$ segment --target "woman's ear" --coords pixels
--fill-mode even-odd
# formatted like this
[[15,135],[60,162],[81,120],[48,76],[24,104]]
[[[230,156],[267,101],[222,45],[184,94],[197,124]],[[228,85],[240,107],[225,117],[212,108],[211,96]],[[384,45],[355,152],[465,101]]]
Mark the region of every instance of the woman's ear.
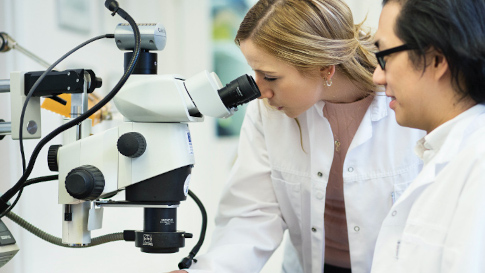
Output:
[[320,73],[321,77],[325,79],[330,81],[332,78],[335,72],[335,65],[330,65],[332,66],[323,67],[320,69]]

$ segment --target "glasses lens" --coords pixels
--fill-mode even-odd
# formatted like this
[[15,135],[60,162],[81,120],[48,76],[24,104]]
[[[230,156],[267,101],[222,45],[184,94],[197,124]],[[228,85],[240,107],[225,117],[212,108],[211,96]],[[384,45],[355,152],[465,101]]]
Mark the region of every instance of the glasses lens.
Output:
[[378,60],[379,63],[383,71],[385,68],[385,64],[386,64],[384,59],[383,57],[379,57]]

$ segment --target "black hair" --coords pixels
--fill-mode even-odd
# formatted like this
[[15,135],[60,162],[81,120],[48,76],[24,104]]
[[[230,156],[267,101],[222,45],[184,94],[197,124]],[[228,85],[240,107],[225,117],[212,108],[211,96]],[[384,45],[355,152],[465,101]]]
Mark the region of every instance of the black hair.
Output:
[[452,77],[452,83],[456,91],[464,96],[469,96],[477,103],[485,102],[485,0],[383,0],[383,6],[390,2],[398,2],[402,8],[397,18],[394,30],[398,38],[411,47],[417,49],[410,52],[410,59],[416,68],[423,63],[423,72],[426,68],[426,54],[431,50],[436,50],[446,57]]

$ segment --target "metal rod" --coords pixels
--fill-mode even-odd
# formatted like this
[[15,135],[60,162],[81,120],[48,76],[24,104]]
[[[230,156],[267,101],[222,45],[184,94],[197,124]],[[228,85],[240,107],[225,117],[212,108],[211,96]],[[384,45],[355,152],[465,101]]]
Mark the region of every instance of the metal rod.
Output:
[[[87,74],[84,75],[85,83],[83,86],[83,93],[73,94],[71,94],[71,118],[75,118],[81,115],[87,111],[88,109],[88,95],[87,91],[89,82],[90,84],[89,78],[89,74],[85,73]],[[82,125],[82,123],[79,123],[76,127],[76,138],[77,140],[81,139]]]
[[10,80],[0,80],[0,93],[3,93],[10,92]]
[[12,47],[12,48],[17,50],[30,58],[35,61],[39,64],[47,68],[50,67],[50,64],[39,57],[33,53],[21,46],[17,43],[15,43]]
[[[23,54],[46,68],[50,67],[51,64],[41,58],[25,48],[18,44],[16,40],[11,37],[11,36],[4,32],[1,32],[0,34],[3,38],[5,44],[3,49],[2,52],[6,52],[10,50],[10,49],[14,49],[22,53]],[[54,70],[59,70],[55,68],[54,68]]]
[[0,122],[0,135],[7,135],[11,134],[11,122]]

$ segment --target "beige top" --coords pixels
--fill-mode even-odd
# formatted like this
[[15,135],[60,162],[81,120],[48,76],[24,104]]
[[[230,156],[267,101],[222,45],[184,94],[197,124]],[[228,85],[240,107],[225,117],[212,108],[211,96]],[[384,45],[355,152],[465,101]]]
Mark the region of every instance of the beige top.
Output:
[[348,235],[345,208],[343,185],[343,165],[345,157],[351,142],[364,116],[366,111],[373,99],[372,94],[363,99],[352,103],[332,103],[326,102],[323,111],[324,116],[328,119],[334,136],[334,156],[330,172],[327,188],[324,218],[325,226],[325,263],[335,266],[346,268],[351,268],[349,249]]

